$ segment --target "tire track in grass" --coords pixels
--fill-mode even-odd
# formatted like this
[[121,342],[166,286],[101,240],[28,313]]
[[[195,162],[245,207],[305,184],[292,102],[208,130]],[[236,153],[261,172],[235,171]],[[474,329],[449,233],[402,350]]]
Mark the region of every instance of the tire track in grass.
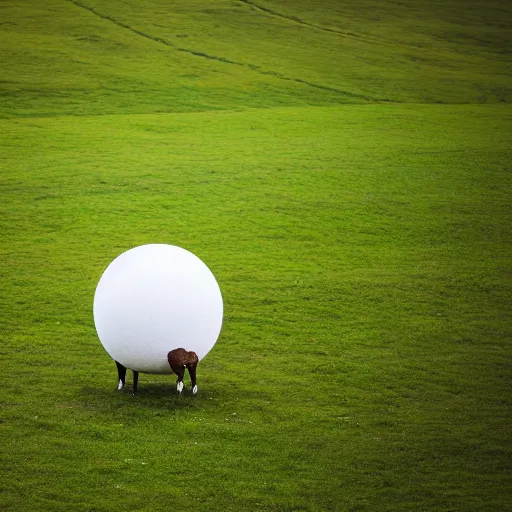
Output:
[[[73,4],[78,7],[86,10],[98,17],[104,20],[111,22],[119,27],[132,32],[137,35],[172,48],[177,51],[189,54],[198,57],[216,61],[249,69],[263,75],[274,77],[281,80],[289,81],[315,88],[331,92],[347,97],[359,100],[368,101],[372,101],[371,97],[346,91],[337,88],[311,82],[300,78],[290,77],[276,71],[264,70],[259,66],[254,64],[234,61],[223,57],[211,55],[202,52],[180,47],[162,38],[155,36],[134,28],[107,15],[102,14],[95,9],[82,3],[77,0],[68,0]],[[390,101],[385,99],[375,100],[378,101]],[[251,5],[250,2],[244,2]]]
[[261,11],[267,14],[311,28],[344,36],[359,38],[360,36],[352,32],[344,31],[325,27],[311,23],[307,22],[296,17],[283,14],[268,8],[264,7],[253,2],[249,0],[240,0],[240,2],[251,7],[256,10]]
[[160,43],[170,47],[174,46],[173,44],[168,42],[161,38],[156,37],[136,29],[113,18],[109,16],[101,14],[93,8],[81,3],[76,0],[68,0],[73,4],[81,8],[89,11],[93,14],[102,19],[109,21],[122,28],[129,30],[134,33],[140,36]]

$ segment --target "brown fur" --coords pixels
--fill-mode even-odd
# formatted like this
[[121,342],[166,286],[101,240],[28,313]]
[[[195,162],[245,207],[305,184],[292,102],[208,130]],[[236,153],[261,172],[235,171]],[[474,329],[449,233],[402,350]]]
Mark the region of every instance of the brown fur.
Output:
[[167,358],[172,371],[178,376],[178,383],[182,382],[184,377],[185,369],[188,370],[191,380],[191,384],[192,390],[196,385],[196,370],[199,360],[197,354],[192,351],[187,351],[182,348],[178,348],[169,352]]

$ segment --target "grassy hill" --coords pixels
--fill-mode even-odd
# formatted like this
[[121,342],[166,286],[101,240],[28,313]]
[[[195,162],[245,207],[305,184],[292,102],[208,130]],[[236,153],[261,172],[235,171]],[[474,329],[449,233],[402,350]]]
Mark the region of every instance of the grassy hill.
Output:
[[510,12],[501,2],[450,1],[445,5],[433,1],[383,2],[254,2],[225,0],[212,2],[129,1],[125,2],[43,0],[36,2],[3,2],[0,49],[3,65],[1,114],[7,116],[34,115],[180,112],[255,107],[322,105],[369,102],[458,103],[510,101],[510,62],[512,22]]
[[[48,0],[0,2],[0,216],[2,384],[0,509],[16,511],[212,510],[227,511],[510,511],[511,272],[511,8],[501,1],[278,1]],[[197,254],[216,275],[226,304],[222,336],[198,369],[199,394],[178,396],[169,376],[141,375],[139,396],[116,391],[116,369],[96,337],[92,315],[93,292],[103,271],[116,255],[137,245],[156,242],[179,245]]]

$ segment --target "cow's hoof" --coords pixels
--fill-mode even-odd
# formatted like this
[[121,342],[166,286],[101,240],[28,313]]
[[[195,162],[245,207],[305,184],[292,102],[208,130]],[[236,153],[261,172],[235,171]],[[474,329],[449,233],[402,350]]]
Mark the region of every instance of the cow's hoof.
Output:
[[192,390],[192,392],[194,395],[197,394],[198,390],[198,386],[196,385],[195,385]]
[[183,382],[178,382],[177,385],[177,389],[178,393],[181,393],[183,390],[184,385]]
[[123,382],[120,379],[118,385],[117,390],[121,390],[124,386]]

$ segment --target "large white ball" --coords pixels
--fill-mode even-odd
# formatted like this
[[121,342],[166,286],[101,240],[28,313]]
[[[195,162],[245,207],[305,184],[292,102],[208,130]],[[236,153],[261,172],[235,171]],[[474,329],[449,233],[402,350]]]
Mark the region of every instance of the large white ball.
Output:
[[196,352],[200,360],[212,349],[220,333],[223,314],[222,296],[215,277],[204,263],[192,253],[179,247],[163,244],[150,244],[134,248],[123,253],[111,262],[101,277],[95,292],[93,310],[95,326],[101,343],[112,358],[132,370],[148,373],[172,373],[166,357],[169,351],[180,348]]

